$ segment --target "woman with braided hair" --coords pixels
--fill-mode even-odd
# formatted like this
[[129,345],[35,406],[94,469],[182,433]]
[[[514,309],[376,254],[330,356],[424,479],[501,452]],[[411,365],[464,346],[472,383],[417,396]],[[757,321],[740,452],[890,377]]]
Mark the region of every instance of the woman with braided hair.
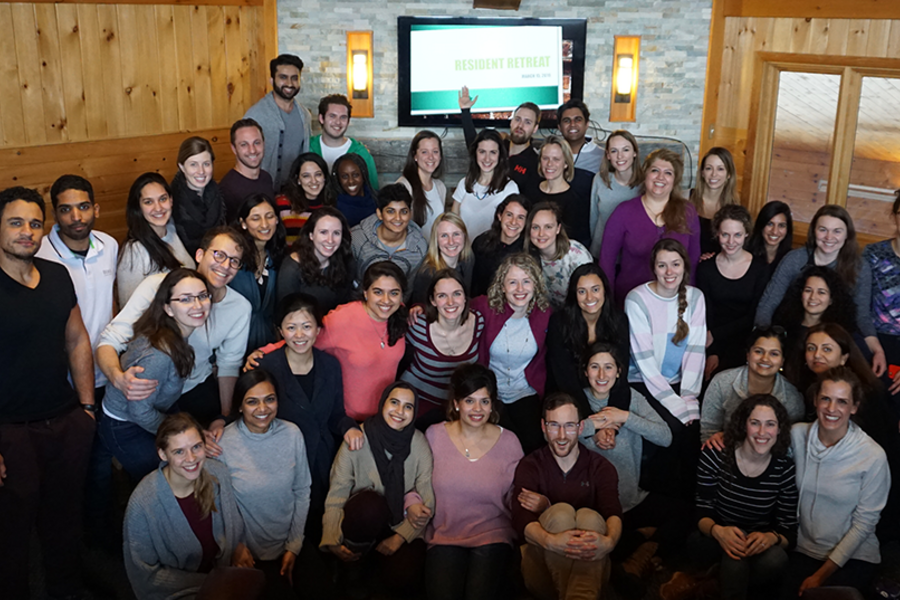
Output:
[[667,489],[676,494],[691,498],[699,444],[699,398],[705,361],[706,309],[702,292],[687,284],[690,274],[689,254],[679,241],[667,238],[657,241],[651,252],[651,268],[656,278],[631,290],[624,303],[630,326],[631,362],[628,375],[628,382],[644,396],[672,430],[674,443],[668,448],[650,448],[657,457],[647,464],[654,468],[645,471],[645,489]]

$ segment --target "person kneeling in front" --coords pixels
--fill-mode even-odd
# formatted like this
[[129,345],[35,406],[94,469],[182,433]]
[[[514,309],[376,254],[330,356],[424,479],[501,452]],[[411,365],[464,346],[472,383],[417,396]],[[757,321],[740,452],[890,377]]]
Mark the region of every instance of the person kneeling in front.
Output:
[[516,497],[513,501],[512,512],[514,526],[527,542],[522,550],[522,571],[528,590],[539,599],[595,600],[609,575],[609,555],[619,540],[622,528],[622,511],[618,496],[618,476],[612,464],[597,453],[582,451],[578,439],[583,427],[574,399],[566,393],[554,393],[545,398],[541,426],[548,444],[521,460],[515,474],[514,485]]

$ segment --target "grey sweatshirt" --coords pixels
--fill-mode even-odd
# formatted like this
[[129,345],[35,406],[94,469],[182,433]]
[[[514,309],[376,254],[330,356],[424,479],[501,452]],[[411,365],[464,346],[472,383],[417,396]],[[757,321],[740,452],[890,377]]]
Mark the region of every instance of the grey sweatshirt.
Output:
[[[659,415],[639,392],[632,389],[629,416],[617,434],[615,448],[608,450],[601,450],[592,439],[596,429],[590,419],[585,419],[581,441],[587,448],[602,455],[614,465],[618,473],[619,495],[623,512],[627,512],[641,503],[649,493],[639,488],[642,452],[642,438],[661,447],[668,447],[672,441],[672,432]],[[595,398],[590,388],[585,388],[584,393],[594,414],[607,406],[608,399],[600,400]]]
[[223,452],[219,459],[227,465],[231,475],[235,495],[245,526],[246,543],[254,557],[263,560],[276,560],[287,551],[298,554],[302,546],[304,529],[309,508],[311,479],[303,436],[298,427],[292,423],[278,419],[273,421],[267,432],[260,434],[251,433],[241,418],[225,428],[220,442]]
[[792,451],[796,465],[796,478],[799,490],[799,526],[797,550],[817,560],[830,559],[842,568],[851,558],[877,564],[881,561],[879,545],[875,529],[887,500],[890,484],[890,476],[886,456],[882,448],[854,423],[850,422],[847,434],[835,445],[827,448],[818,438],[819,422],[797,424],[792,427],[791,434]]
[[406,239],[400,247],[395,249],[385,247],[377,237],[377,227],[382,223],[376,215],[371,215],[352,228],[351,233],[353,255],[358,267],[358,280],[362,281],[366,269],[372,264],[379,261],[389,260],[399,266],[406,276],[409,283],[405,296],[408,299],[412,292],[412,284],[416,273],[424,258],[427,251],[427,242],[420,227],[410,220]]

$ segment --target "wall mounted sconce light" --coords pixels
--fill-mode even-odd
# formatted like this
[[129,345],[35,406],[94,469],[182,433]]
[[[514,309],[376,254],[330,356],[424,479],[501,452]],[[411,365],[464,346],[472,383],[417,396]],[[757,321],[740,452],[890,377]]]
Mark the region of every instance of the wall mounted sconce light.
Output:
[[640,36],[615,36],[613,71],[609,122],[634,122],[636,117],[636,105],[640,43]]
[[347,96],[353,108],[352,114],[354,118],[358,117],[367,118],[374,117],[373,68],[372,31],[356,31],[347,33],[347,69],[348,87]]

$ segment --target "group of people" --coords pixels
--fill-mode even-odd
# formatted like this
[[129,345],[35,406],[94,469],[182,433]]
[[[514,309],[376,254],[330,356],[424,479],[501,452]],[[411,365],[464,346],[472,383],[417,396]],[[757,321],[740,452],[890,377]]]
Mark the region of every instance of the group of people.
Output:
[[44,198],[21,186],[0,192],[0,290],[4,390],[0,415],[0,586],[14,598],[28,598],[28,533],[37,524],[50,597],[81,597],[78,556],[83,511],[88,525],[107,519],[113,457],[136,484],[124,517],[124,561],[138,598],[227,597],[253,572],[263,597],[281,598],[355,596],[374,578],[394,593],[458,600],[505,597],[516,570],[536,598],[596,598],[608,581],[627,597],[642,597],[651,559],[689,556],[688,566],[660,588],[666,600],[692,597],[700,586],[717,586],[722,598],[746,598],[754,588],[787,598],[822,585],[868,586],[880,561],[879,539],[895,536],[900,514],[890,474],[900,458],[898,384],[890,379],[900,362],[900,196],[891,209],[898,236],[859,250],[851,216],[841,207],[824,206],[813,216],[805,246],[792,250],[791,208],[772,201],[753,219],[735,196],[735,168],[729,151],[713,147],[700,163],[696,189],[684,196],[682,156],[662,148],[643,157],[632,133],[616,130],[601,147],[585,136],[591,114],[579,99],[558,107],[559,133],[533,146],[542,111],[528,102],[514,110],[509,134],[473,128],[468,89],[459,94],[469,153],[468,171],[449,198],[442,176],[442,139],[428,130],[415,134],[399,181],[381,186],[371,155],[347,134],[352,106],[342,95],[325,96],[317,109],[323,134],[310,138],[311,114],[296,101],[303,61],[285,54],[270,63],[273,90],[230,130],[236,166],[218,183],[213,180],[213,149],[202,137],[184,140],[171,183],[155,172],[138,176],[127,197],[125,243],[93,229],[98,208],[90,182],[73,174],[59,177],[49,192],[56,223],[44,237]]

